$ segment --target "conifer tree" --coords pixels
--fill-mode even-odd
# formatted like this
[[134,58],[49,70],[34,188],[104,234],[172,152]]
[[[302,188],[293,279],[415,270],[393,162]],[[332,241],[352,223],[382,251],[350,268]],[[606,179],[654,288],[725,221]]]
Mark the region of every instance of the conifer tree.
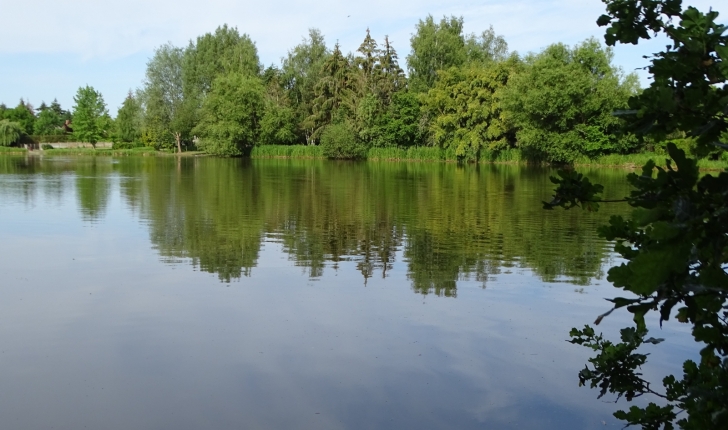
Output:
[[141,132],[141,126],[140,122],[141,112],[141,107],[139,101],[130,90],[122,105],[118,111],[115,123],[114,139],[123,142],[133,142],[140,138]]
[[322,128],[332,122],[337,111],[341,108],[344,101],[351,93],[352,68],[350,62],[342,53],[338,41],[331,56],[323,63],[323,76],[316,88],[316,97],[313,102],[313,113],[307,120],[308,125],[314,130],[313,135],[314,140],[320,135]]
[[74,133],[81,141],[91,143],[95,149],[95,144],[107,135],[111,121],[102,95],[92,87],[87,86],[79,88],[74,99],[75,104],[74,109]]
[[331,54],[326,46],[323,34],[318,29],[312,28],[302,42],[289,51],[287,56],[283,61],[281,73],[281,78],[288,94],[301,137],[309,144],[313,144],[314,123],[308,120],[314,113],[313,109],[317,87],[323,75],[323,64]]
[[379,51],[378,63],[376,67],[376,72],[378,76],[378,93],[385,105],[390,105],[392,96],[396,92],[406,88],[406,78],[402,69],[398,63],[398,56],[395,49],[390,42],[388,36],[385,35],[384,48]]
[[355,65],[361,73],[363,88],[364,91],[373,90],[374,85],[376,85],[375,69],[378,63],[379,51],[376,41],[371,37],[369,29],[367,27],[365,39],[356,51],[362,55],[355,57]]

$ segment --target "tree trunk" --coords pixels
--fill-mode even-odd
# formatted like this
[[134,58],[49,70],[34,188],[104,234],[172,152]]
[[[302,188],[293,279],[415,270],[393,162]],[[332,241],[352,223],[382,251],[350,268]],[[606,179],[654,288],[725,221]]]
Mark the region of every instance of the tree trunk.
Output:
[[177,132],[174,133],[177,145],[178,153],[182,154],[181,143],[181,133]]

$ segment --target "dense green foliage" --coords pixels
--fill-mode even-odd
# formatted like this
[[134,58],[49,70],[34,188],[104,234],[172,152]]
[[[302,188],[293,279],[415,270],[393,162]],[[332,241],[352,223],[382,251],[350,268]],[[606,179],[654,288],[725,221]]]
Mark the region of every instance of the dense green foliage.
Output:
[[627,99],[636,93],[636,79],[633,75],[626,79],[611,64],[612,55],[611,50],[602,48],[597,40],[590,39],[572,48],[561,44],[551,45],[539,54],[526,58],[527,65],[521,73],[515,74],[504,97],[504,106],[517,131],[517,143],[529,152],[532,158],[560,162],[571,162],[580,155],[596,156],[606,153],[623,153],[633,150],[636,142],[629,136],[618,136],[621,121],[612,114],[615,110],[627,108]]
[[142,116],[142,107],[140,101],[130,92],[119,109],[114,124],[114,130],[112,138],[114,142],[114,147],[126,146],[133,147],[137,142],[141,143],[141,133],[143,117]]
[[[639,127],[624,128],[632,118],[614,112],[635,112],[638,108],[629,99],[640,92],[635,74],[626,74],[612,63],[612,50],[592,38],[570,47],[556,42],[538,52],[525,54],[509,53],[507,41],[490,27],[478,33],[465,34],[463,17],[444,16],[440,19],[428,16],[415,25],[407,57],[407,76],[399,63],[399,55],[387,35],[378,40],[367,30],[359,47],[347,54],[338,43],[329,48],[321,31],[313,29],[281,59],[281,65],[261,66],[256,45],[248,35],[225,25],[192,40],[184,48],[166,44],[158,48],[148,62],[143,87],[126,99],[116,115],[118,124],[108,124],[109,135],[118,148],[142,145],[165,151],[200,149],[219,156],[247,155],[250,148],[263,145],[321,145],[325,130],[339,130],[338,135],[355,141],[326,145],[350,150],[327,152],[335,156],[365,156],[373,150],[395,153],[413,147],[435,147],[465,162],[515,158],[532,162],[584,163],[614,155],[648,153],[665,154],[666,146],[653,129],[646,139],[636,131],[668,123],[660,132],[694,155],[713,160],[723,157],[717,150],[707,150],[702,140],[686,135],[700,125],[698,114],[680,116],[681,104],[666,90],[647,89],[642,96],[662,105],[662,110],[639,116]],[[54,135],[69,133],[74,125],[57,103],[41,106],[36,116],[31,105],[22,100],[15,109],[0,106],[0,117],[19,123],[27,134]],[[680,97],[692,100],[704,93],[707,98],[699,103],[701,111],[720,105],[721,91],[705,94],[705,82],[685,88]],[[680,54],[676,51],[655,60],[654,67],[665,68]],[[694,43],[716,44],[714,36]],[[711,126],[711,137],[720,134],[720,127]],[[233,82],[244,83],[239,91],[232,88]]]
[[321,146],[326,157],[334,159],[349,159],[364,158],[366,154],[366,148],[358,143],[354,131],[346,124],[340,123],[326,126],[322,134],[321,141]]
[[192,99],[187,100],[184,95],[184,71],[185,59],[183,50],[167,44],[157,49],[153,57],[147,64],[146,78],[142,94],[145,111],[142,139],[147,146],[153,146],[158,149],[170,149],[176,146],[177,150],[181,152],[182,139],[189,139],[191,129],[194,125]]
[[[600,388],[600,397],[610,392],[629,401],[644,395],[658,399],[644,407],[635,406],[615,413],[616,417],[644,429],[728,429],[728,172],[700,177],[696,160],[690,158],[672,142],[667,142],[669,159],[665,169],[650,161],[642,168],[641,174],[632,173],[627,177],[634,190],[623,200],[636,209],[630,218],[615,216],[599,231],[602,236],[615,242],[615,250],[626,262],[609,270],[608,280],[629,295],[610,300],[615,306],[595,321],[596,325],[613,311],[624,307],[633,314],[635,326],[621,330],[621,342],[611,342],[589,326],[571,331],[572,343],[586,346],[598,353],[579,374],[580,383]],[[676,133],[685,133],[700,144],[728,148],[720,139],[728,128],[728,27],[717,23],[718,12],[703,13],[692,7],[683,9],[680,0],[633,1],[605,0],[608,13],[599,18],[598,24],[607,26],[606,43],[636,43],[642,38],[650,38],[650,32],[665,34],[671,41],[666,50],[655,55],[649,69],[654,78],[651,87],[629,100],[630,127],[640,138],[663,142]],[[643,344],[659,344],[665,339],[648,338],[646,315],[653,311],[658,313],[660,325],[670,320],[675,309],[677,321],[691,325],[698,359],[683,362],[683,376],[669,375],[663,379],[663,390],[653,388],[653,384],[642,376],[648,355],[640,349]],[[604,187],[573,171],[560,173],[561,178],[552,178],[558,186],[553,200],[546,207],[579,205],[590,210],[598,209]]]
[[64,124],[71,121],[71,114],[60,106],[57,100],[54,99],[50,106],[46,105],[43,101],[37,110],[38,112],[33,128],[33,135],[38,136],[61,136],[67,133]]
[[241,155],[245,149],[252,146],[257,142],[260,130],[260,117],[264,104],[264,89],[260,80],[240,74],[230,74],[218,77],[213,83],[210,94],[206,97],[201,110],[201,120],[193,131],[200,136],[199,146],[208,153],[224,156],[230,156]]
[[314,124],[306,120],[313,115],[313,102],[316,97],[315,89],[323,75],[323,64],[330,54],[325,42],[324,37],[318,29],[310,29],[308,37],[290,51],[282,63],[282,79],[284,88],[293,110],[297,129],[298,140],[313,145]]
[[456,68],[440,72],[440,77],[424,99],[424,107],[433,119],[430,124],[430,130],[435,143],[444,148],[453,148],[458,156],[476,160],[481,150],[501,150],[516,146],[515,131],[505,116],[500,103],[503,91],[510,77],[522,65],[516,57],[507,62],[492,63],[487,66],[472,66],[464,69]]
[[4,105],[0,106],[0,120],[4,119],[17,124],[21,127],[23,133],[28,135],[33,134],[35,120],[34,109],[32,105],[21,98],[18,104],[15,108],[11,109],[6,108]]
[[10,121],[6,119],[2,119],[4,120],[0,120],[0,146],[9,146],[13,144],[18,142],[24,132],[23,127],[19,123]]
[[48,135],[57,134],[60,132],[62,124],[62,119],[57,113],[50,109],[45,109],[39,113],[34,124],[34,135]]
[[411,39],[412,52],[407,58],[411,86],[413,91],[420,92],[426,91],[434,85],[439,71],[461,66],[467,61],[465,43],[462,35],[463,29],[463,19],[454,17],[443,17],[438,24],[430,14],[424,21],[420,20],[417,25],[416,30]]
[[102,139],[108,137],[112,123],[107,110],[102,95],[93,88],[89,86],[79,88],[74,98],[75,104],[73,108],[73,117],[74,135],[82,142],[87,142],[94,145]]

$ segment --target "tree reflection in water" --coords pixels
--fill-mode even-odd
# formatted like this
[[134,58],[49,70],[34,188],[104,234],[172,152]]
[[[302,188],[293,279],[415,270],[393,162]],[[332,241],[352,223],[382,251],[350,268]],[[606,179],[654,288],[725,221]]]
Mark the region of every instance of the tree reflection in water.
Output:
[[[189,259],[197,269],[216,274],[224,282],[250,275],[257,264],[264,242],[279,242],[289,259],[315,279],[345,261],[354,262],[365,282],[373,276],[385,277],[398,261],[405,264],[415,293],[456,297],[458,280],[473,279],[485,283],[503,272],[528,269],[544,281],[564,280],[578,284],[588,284],[591,278],[600,277],[602,264],[609,255],[608,246],[594,235],[596,226],[604,223],[611,214],[608,210],[588,215],[575,211],[555,214],[541,210],[540,201],[548,198],[552,185],[548,178],[550,169],[508,165],[465,165],[426,163],[335,162],[314,160],[259,160],[202,158],[142,157],[119,159],[99,158],[53,159],[54,158],[0,158],[0,173],[44,173],[46,179],[13,191],[33,196],[39,186],[47,194],[59,194],[59,181],[47,179],[69,174],[75,175],[75,191],[83,219],[93,221],[105,216],[113,183],[117,183],[123,202],[149,226],[151,242],[164,259]],[[588,174],[616,195],[625,194],[624,172],[601,169]]]

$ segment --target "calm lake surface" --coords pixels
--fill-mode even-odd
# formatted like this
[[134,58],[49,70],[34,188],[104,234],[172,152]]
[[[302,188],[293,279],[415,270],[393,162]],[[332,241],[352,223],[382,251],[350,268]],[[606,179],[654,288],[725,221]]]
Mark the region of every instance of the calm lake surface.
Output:
[[[578,387],[577,373],[589,356],[588,350],[565,342],[572,327],[585,325],[610,307],[602,298],[620,294],[605,281],[605,271],[616,262],[609,245],[595,235],[595,228],[626,207],[608,207],[597,213],[541,210],[541,202],[553,194],[548,169],[495,165],[468,166],[420,163],[358,163],[303,160],[228,160],[208,158],[80,158],[0,157],[0,416],[5,429],[581,429],[622,428],[610,413],[628,403],[597,400],[597,391]],[[673,323],[656,334],[669,340],[652,351],[648,378],[677,370],[690,345],[684,332]],[[607,189],[607,199],[628,194],[624,170],[585,171]],[[630,318],[623,313],[610,316],[600,327],[613,338]]]

